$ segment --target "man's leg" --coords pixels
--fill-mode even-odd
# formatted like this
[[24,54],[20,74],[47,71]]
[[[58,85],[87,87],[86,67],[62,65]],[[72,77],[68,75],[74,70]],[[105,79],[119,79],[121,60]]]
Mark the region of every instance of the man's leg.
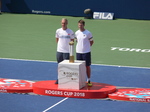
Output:
[[66,60],[64,59],[69,60],[69,53],[63,53],[63,60]]
[[[59,63],[62,61],[63,61],[63,53],[59,52],[57,52],[56,56],[58,64]],[[56,84],[58,84],[58,77],[55,83]],[[57,73],[58,75],[58,71],[57,69]]]
[[86,70],[88,79],[90,79],[91,75],[91,70],[90,66],[86,66]]
[[56,58],[57,56],[57,61],[59,64],[62,60],[63,62],[63,53],[59,52],[57,52],[56,56],[57,54]]
[[92,86],[92,84],[90,80],[91,76],[91,70],[90,66],[86,66],[86,71],[88,79],[88,86]]
[[91,52],[87,53],[83,56],[85,57],[83,57],[86,62],[86,70],[88,81],[88,86],[92,86],[92,84],[90,80],[91,76],[91,66],[90,68],[91,62],[91,53],[89,53]]

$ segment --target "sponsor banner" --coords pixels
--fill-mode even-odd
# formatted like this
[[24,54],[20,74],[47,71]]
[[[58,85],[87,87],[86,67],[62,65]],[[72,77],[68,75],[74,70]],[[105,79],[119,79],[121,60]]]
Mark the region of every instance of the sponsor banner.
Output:
[[150,103],[150,89],[142,88],[131,88],[127,89],[118,89],[117,92],[110,94],[109,95],[110,100],[111,99],[120,100],[128,101],[139,102],[145,102]]
[[109,20],[113,20],[114,16],[114,13],[106,12],[94,12],[93,15],[93,19],[98,19]]
[[[115,13],[115,17],[117,18],[136,19],[145,19],[150,20],[150,13],[149,15],[150,10],[149,6],[150,2],[150,0],[140,0],[140,2],[135,2],[135,0],[125,0],[122,2],[119,1],[121,0],[89,0],[85,2],[84,0],[72,0],[70,4],[70,1],[64,1],[63,7],[62,4],[62,0],[2,0],[2,12],[19,13],[31,13],[51,15],[71,16],[84,17],[85,15],[83,12],[84,9],[89,8],[86,6],[90,6],[90,10],[91,8],[95,13],[98,9],[99,12],[99,9],[105,11],[110,11]],[[102,13],[101,12],[100,19],[108,18],[106,19],[111,18],[111,15],[107,16],[109,15]],[[82,7],[77,7],[79,4],[79,2]],[[138,8],[141,7],[141,3],[143,7],[142,8]],[[118,10],[118,6],[120,6],[119,8]]]
[[32,84],[35,82],[22,80],[12,79],[0,79],[0,92],[7,93],[25,93],[32,92],[33,91],[32,86]]
[[52,95],[57,96],[55,95],[66,97],[82,97],[80,98],[84,97],[83,98],[87,95],[86,94],[85,92],[80,92],[68,91],[54,90],[45,90],[45,94],[50,95]]
[[35,14],[51,14],[51,12],[50,11],[46,11],[36,10],[32,10],[32,13]]

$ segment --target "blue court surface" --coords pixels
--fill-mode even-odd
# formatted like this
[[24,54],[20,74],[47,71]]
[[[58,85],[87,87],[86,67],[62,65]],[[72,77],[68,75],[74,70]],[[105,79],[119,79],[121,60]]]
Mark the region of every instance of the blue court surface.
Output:
[[[104,99],[82,99],[72,98],[58,97],[46,96],[30,94],[18,94],[0,93],[0,112],[92,112],[127,112],[150,112],[150,104],[148,103],[131,102],[121,101],[115,101]],[[102,65],[91,65],[92,72],[91,81],[109,84],[119,87],[128,87],[149,88],[150,86],[150,68],[125,67],[112,66]],[[57,63],[55,62],[37,61],[26,60],[4,59],[0,59],[0,78],[16,79],[29,80],[35,81],[46,80],[56,80],[57,78]]]

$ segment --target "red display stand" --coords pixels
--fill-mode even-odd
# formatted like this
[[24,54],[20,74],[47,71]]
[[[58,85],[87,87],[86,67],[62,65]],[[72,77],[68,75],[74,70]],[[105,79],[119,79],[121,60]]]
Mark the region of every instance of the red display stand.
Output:
[[116,87],[112,85],[101,83],[92,82],[93,84],[93,86],[92,87],[88,87],[87,85],[81,89],[80,90],[68,89],[58,89],[58,85],[56,83],[55,85],[55,80],[50,80],[46,81],[42,81],[36,82],[33,84],[33,92],[37,94],[44,95],[53,96],[66,97],[79,98],[94,99],[105,98],[109,96],[107,95],[116,91]]
[[26,93],[33,92],[32,84],[35,82],[22,80],[12,79],[0,79],[0,92],[7,93]]
[[109,98],[111,99],[118,100],[128,101],[139,102],[146,102],[150,103],[150,89],[142,88],[129,88],[127,89],[118,89],[115,93],[109,94]]

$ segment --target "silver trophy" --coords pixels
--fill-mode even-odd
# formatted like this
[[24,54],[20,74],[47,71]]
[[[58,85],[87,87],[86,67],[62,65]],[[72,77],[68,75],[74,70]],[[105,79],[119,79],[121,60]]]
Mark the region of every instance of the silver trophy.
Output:
[[70,52],[70,56],[69,61],[70,63],[74,63],[74,54],[73,56],[74,52],[74,42],[72,41],[69,42]]

